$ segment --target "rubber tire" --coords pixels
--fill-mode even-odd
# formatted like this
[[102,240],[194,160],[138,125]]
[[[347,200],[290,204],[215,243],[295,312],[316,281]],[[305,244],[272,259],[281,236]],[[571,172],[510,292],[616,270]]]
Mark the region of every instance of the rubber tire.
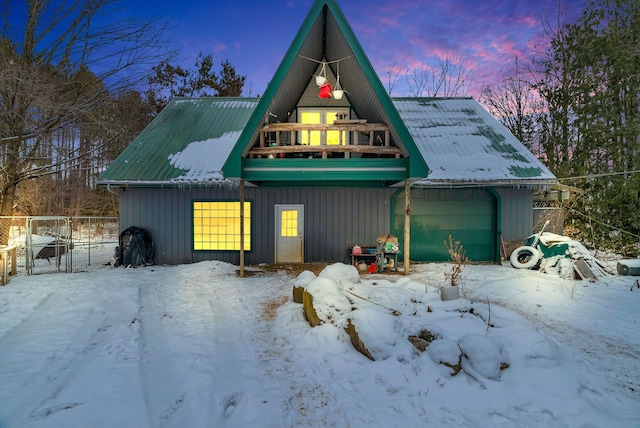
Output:
[[523,246],[515,249],[512,253],[510,257],[510,261],[512,266],[517,269],[534,269],[540,263],[541,259],[541,255],[538,249],[531,246]]

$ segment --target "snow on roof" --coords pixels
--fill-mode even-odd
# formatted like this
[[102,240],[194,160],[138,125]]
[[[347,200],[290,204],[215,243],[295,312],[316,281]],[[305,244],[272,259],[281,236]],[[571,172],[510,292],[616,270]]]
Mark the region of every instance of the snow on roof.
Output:
[[184,174],[178,177],[173,178],[172,181],[177,183],[184,182],[203,182],[220,181],[224,180],[222,173],[222,167],[232,149],[235,145],[242,131],[227,132],[220,137],[199,141],[191,142],[182,151],[172,154],[168,157],[171,166],[184,170]]
[[430,169],[429,176],[415,184],[482,182],[509,182],[531,180],[547,182],[555,180],[555,176],[513,135],[478,103],[470,98],[439,99],[431,98],[403,98],[393,100],[395,106]]
[[254,98],[212,98],[179,98],[172,100],[169,104],[125,150],[101,176],[99,180],[99,184],[159,185],[171,184],[184,185],[210,184],[224,181],[221,171],[223,165],[239,138],[258,101]]
[[[413,184],[420,186],[478,183],[505,184],[544,184],[555,182],[555,176],[516,138],[478,103],[470,98],[396,98],[393,102],[401,118],[429,168],[429,175]],[[100,184],[121,183],[137,183],[208,184],[225,181],[221,169],[237,143],[246,124],[257,103],[258,99],[200,99],[176,99],[147,127],[100,178]]]

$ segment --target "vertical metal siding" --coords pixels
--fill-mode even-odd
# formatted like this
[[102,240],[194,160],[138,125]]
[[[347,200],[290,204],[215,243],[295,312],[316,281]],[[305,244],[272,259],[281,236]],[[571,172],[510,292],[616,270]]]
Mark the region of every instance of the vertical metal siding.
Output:
[[495,188],[494,190],[501,196],[502,204],[501,223],[503,240],[507,241],[524,240],[533,233],[533,192],[529,189]]
[[[390,233],[391,224],[390,199],[395,189],[319,188],[246,188],[245,199],[252,202],[252,249],[244,255],[246,264],[273,263],[275,256],[275,204],[303,204],[305,213],[305,262],[347,262],[347,247],[353,244],[373,244],[379,235]],[[172,189],[141,189],[131,188],[120,193],[120,223],[121,231],[132,225],[149,229],[156,245],[156,264],[181,264],[209,260],[220,260],[236,264],[240,261],[238,252],[192,252],[191,214],[192,200],[238,200],[238,190],[226,188]]]

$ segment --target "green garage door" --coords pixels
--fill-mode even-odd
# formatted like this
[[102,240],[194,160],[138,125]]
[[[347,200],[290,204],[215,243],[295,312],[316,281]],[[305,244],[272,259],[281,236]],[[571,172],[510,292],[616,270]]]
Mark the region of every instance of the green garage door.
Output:
[[[410,256],[413,261],[449,261],[449,256],[444,243],[451,236],[454,241],[459,241],[463,246],[470,261],[479,262],[492,262],[497,260],[497,199],[493,194],[484,189],[411,189],[411,237]],[[402,241],[404,237],[404,212],[405,202],[404,191],[395,196],[393,207],[394,207],[392,233]]]

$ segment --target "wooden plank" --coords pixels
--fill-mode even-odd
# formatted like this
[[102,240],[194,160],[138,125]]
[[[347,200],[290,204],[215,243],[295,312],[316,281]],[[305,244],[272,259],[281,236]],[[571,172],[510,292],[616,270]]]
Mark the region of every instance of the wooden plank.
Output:
[[367,123],[367,119],[337,119],[332,123],[337,124],[360,124]]
[[588,279],[595,280],[598,279],[586,262],[582,258],[574,261],[574,269],[582,279]]
[[299,153],[320,152],[325,153],[329,152],[344,153],[360,153],[383,154],[396,155],[398,158],[402,153],[400,148],[393,146],[386,147],[382,146],[354,145],[297,145],[293,146],[284,146],[274,147],[254,148],[249,151],[249,156],[285,153]]
[[263,127],[263,130],[268,131],[290,131],[294,130],[299,131],[324,131],[339,130],[352,131],[354,130],[363,132],[376,131],[385,131],[389,130],[388,125],[381,123],[346,124],[314,124],[292,123],[275,123]]

